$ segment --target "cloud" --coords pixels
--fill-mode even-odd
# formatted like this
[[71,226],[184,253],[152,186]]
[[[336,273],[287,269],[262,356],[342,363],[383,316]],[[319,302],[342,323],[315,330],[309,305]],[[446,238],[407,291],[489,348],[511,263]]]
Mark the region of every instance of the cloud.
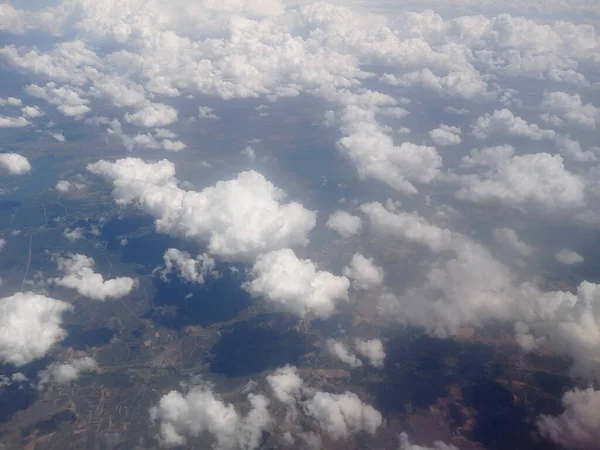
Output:
[[493,239],[499,244],[509,249],[513,252],[522,257],[530,256],[533,254],[535,249],[530,245],[520,240],[515,230],[510,228],[493,228]]
[[573,265],[578,264],[584,262],[584,258],[576,252],[567,249],[563,249],[558,252],[555,255],[556,260],[563,264],[568,265]]
[[207,106],[199,106],[198,111],[199,109],[198,117],[201,119],[209,119],[216,120],[220,118],[214,113],[213,109]]
[[22,100],[14,97],[8,96],[10,97],[4,98],[0,98],[0,106],[9,106],[20,107],[22,104]]
[[590,103],[583,104],[579,93],[571,95],[565,92],[557,91],[555,92],[545,92],[540,107],[543,112],[542,117],[543,120],[556,126],[573,125],[584,128],[595,129],[597,124],[600,119],[600,110]]
[[441,146],[446,146],[457,145],[462,143],[461,132],[460,128],[455,126],[449,126],[442,123],[439,128],[429,131],[429,135],[432,140],[436,145]]
[[262,433],[269,429],[273,420],[267,408],[269,401],[262,395],[248,394],[250,409],[246,416],[241,416],[231,404],[227,404],[217,398],[208,385],[192,386],[186,393],[172,391],[162,397],[157,405],[150,410],[151,419],[159,425],[159,439],[162,445],[169,447],[184,445],[188,442],[188,438],[208,434],[214,439],[213,448],[227,450],[239,449],[250,450],[258,448],[262,437]]
[[177,111],[172,107],[168,105],[160,103],[153,103],[134,113],[126,113],[124,117],[127,122],[142,127],[157,127],[169,125],[177,121],[178,116]]
[[349,238],[361,232],[362,228],[362,221],[360,217],[351,214],[345,211],[337,210],[329,216],[329,218],[326,223],[327,227],[337,232],[342,238]]
[[21,155],[14,153],[0,153],[0,174],[3,172],[7,173],[10,175],[22,175],[31,172],[31,166],[27,158]]
[[27,126],[32,124],[24,117],[16,117],[0,116],[0,128],[18,128]]
[[260,297],[270,306],[278,310],[291,313],[301,318],[314,316],[322,318],[330,317],[334,312],[338,303],[348,301],[349,280],[343,276],[336,276],[328,272],[318,270],[314,263],[307,259],[299,259],[291,249],[286,248],[257,256],[251,271],[251,280],[245,284],[245,289],[253,296]]
[[82,183],[71,182],[66,180],[59,180],[56,184],[55,189],[60,193],[65,193],[81,191],[85,189],[86,185]]
[[277,400],[288,405],[292,405],[297,401],[297,397],[303,387],[303,381],[298,374],[297,368],[294,366],[287,365],[278,369],[266,377],[267,382],[270,388],[273,392]]
[[92,110],[88,105],[90,101],[82,97],[83,93],[79,88],[67,85],[59,86],[54,82],[48,82],[43,87],[36,84],[32,84],[25,87],[25,90],[28,95],[46,100],[50,104],[56,105],[58,110],[66,116],[70,117],[79,118]]
[[59,269],[63,276],[62,278],[57,278],[51,279],[55,284],[77,290],[79,294],[92,299],[103,301],[109,298],[120,298],[129,295],[138,282],[135,279],[127,277],[120,277],[108,280],[104,280],[103,276],[93,270],[95,263],[93,259],[81,254],[70,254],[65,257],[59,256],[55,258]]
[[22,112],[24,117],[28,119],[32,118],[36,118],[44,115],[44,114],[39,107],[35,106],[26,106],[22,108],[21,109]]
[[160,267],[154,270],[159,272],[164,282],[168,280],[167,276],[172,272],[176,272],[181,279],[189,283],[204,284],[206,276],[216,277],[218,274],[215,269],[216,265],[214,259],[205,254],[201,254],[194,258],[187,252],[173,248],[169,248],[163,255],[164,265],[164,269],[160,270]]
[[326,340],[326,347],[329,353],[336,358],[341,361],[353,368],[362,367],[363,364],[361,360],[360,360],[346,348],[342,342],[331,339]]
[[318,422],[321,429],[334,439],[348,438],[351,434],[359,432],[365,432],[371,434],[375,434],[376,430],[382,425],[383,421],[381,414],[371,406],[364,403],[359,399],[357,395],[351,392],[346,392],[342,394],[334,394],[323,392],[317,392],[313,397],[305,402],[303,406],[306,414],[314,419]]
[[487,139],[493,134],[506,134],[510,136],[521,137],[537,140],[554,139],[556,136],[556,132],[552,130],[542,129],[538,125],[529,123],[520,117],[516,116],[508,109],[496,110],[492,113],[488,113],[478,118],[473,128],[473,135],[478,139],[483,140]]
[[5,363],[21,366],[45,356],[54,345],[66,337],[67,333],[61,326],[63,313],[70,311],[74,308],[65,302],[31,292],[20,292],[0,299],[0,360]]
[[84,237],[84,231],[81,227],[77,227],[73,229],[65,229],[63,233],[63,237],[64,235],[69,241],[74,242]]
[[355,347],[358,354],[363,357],[367,359],[371,365],[377,368],[383,368],[386,355],[384,349],[383,344],[380,339],[365,340],[359,339],[355,339]]
[[359,253],[353,255],[350,266],[344,267],[343,274],[351,280],[354,288],[366,290],[382,285],[385,273],[383,268],[374,264],[374,259],[365,257]]
[[462,186],[455,195],[459,199],[481,204],[498,204],[517,209],[526,210],[533,208],[541,209],[550,212],[584,206],[584,183],[581,178],[565,169],[561,155],[541,153],[522,155],[514,155],[514,149],[508,145],[474,150],[467,156],[463,158],[464,167],[482,166],[490,169],[481,175],[463,177],[460,182]]
[[184,237],[202,242],[207,242],[209,253],[228,259],[253,259],[258,253],[294,245],[305,246],[308,242],[307,234],[316,224],[316,213],[306,210],[299,202],[283,203],[286,194],[255,171],[242,172],[234,180],[222,181],[201,191],[187,191],[178,187],[173,164],[165,160],[154,163],[146,163],[139,159],[127,158],[112,163],[103,160],[88,166],[88,170],[103,177],[114,184],[113,196],[119,205],[133,204],[156,218],[155,224],[158,231]]
[[590,449],[596,447],[600,439],[600,391],[589,388],[583,390],[577,389],[567,392],[562,396],[562,401],[565,411],[557,417],[542,415],[537,421],[537,426],[543,436],[566,448],[579,449]]
[[39,379],[38,388],[42,388],[51,382],[58,384],[68,384],[77,379],[81,373],[96,371],[98,365],[94,358],[87,356],[86,357],[78,358],[66,363],[61,364],[55,363],[52,364],[38,374]]
[[407,434],[403,432],[399,434],[400,445],[398,450],[459,450],[457,446],[446,444],[441,441],[436,441],[433,447],[426,447],[414,444],[411,444]]

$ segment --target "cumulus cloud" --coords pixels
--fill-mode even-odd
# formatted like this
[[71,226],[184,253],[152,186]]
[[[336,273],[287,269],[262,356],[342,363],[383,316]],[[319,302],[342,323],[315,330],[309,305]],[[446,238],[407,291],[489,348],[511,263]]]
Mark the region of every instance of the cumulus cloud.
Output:
[[368,340],[356,339],[355,344],[356,352],[361,356],[367,359],[371,365],[377,368],[381,368],[384,366],[384,362],[386,355],[384,349],[383,344],[381,340],[377,339]]
[[297,368],[294,366],[287,365],[280,368],[267,376],[266,379],[276,399],[281,402],[292,406],[296,401],[298,395],[303,387],[303,381],[298,374]]
[[584,262],[584,258],[578,253],[568,249],[563,249],[558,252],[555,255],[556,260],[563,264],[567,265],[571,265],[578,264]]
[[579,449],[589,449],[597,447],[600,437],[600,391],[590,388],[582,390],[578,389],[564,393],[562,400],[565,411],[557,417],[542,415],[537,421],[538,428],[543,436],[566,448]]
[[1,116],[0,114],[0,128],[19,128],[27,126],[32,124],[23,116],[19,117]]
[[520,256],[525,257],[532,255],[534,251],[534,248],[520,239],[514,229],[504,227],[506,228],[493,228],[493,239],[499,244],[504,246]]
[[436,441],[433,447],[428,447],[422,446],[415,444],[411,444],[407,434],[403,432],[399,435],[400,446],[398,450],[459,450],[457,446],[446,444],[441,441]]
[[342,238],[348,238],[360,233],[362,229],[362,221],[360,217],[341,210],[338,210],[330,215],[326,223],[327,227],[337,232]]
[[173,248],[170,248],[163,254],[164,268],[156,268],[154,272],[158,271],[163,281],[167,281],[170,273],[174,272],[178,274],[181,279],[189,283],[204,284],[206,276],[210,276],[214,277],[219,275],[215,270],[216,265],[214,259],[205,254],[201,254],[194,258],[187,252]]
[[334,394],[323,392],[317,392],[312,398],[305,402],[303,406],[306,414],[316,420],[319,424],[320,428],[334,439],[348,438],[351,434],[361,431],[371,434],[375,434],[378,428],[382,425],[383,421],[381,414],[371,406],[364,403],[359,399],[357,395],[351,392],[346,392],[342,394]]
[[4,98],[0,98],[0,106],[11,106],[18,107],[22,105],[22,101],[21,99],[9,96],[10,97]]
[[52,280],[55,284],[77,290],[79,294],[95,300],[103,301],[109,298],[120,298],[128,295],[136,285],[137,281],[129,277],[120,277],[108,280],[104,280],[102,274],[94,272],[95,261],[91,258],[81,254],[70,254],[65,257],[59,256],[55,258],[59,269],[63,276]]
[[251,295],[263,298],[268,305],[278,310],[291,313],[302,318],[312,316],[327,318],[333,314],[338,303],[348,301],[349,280],[343,276],[336,276],[328,272],[319,270],[311,260],[298,258],[292,249],[286,248],[257,256],[251,271],[251,281],[245,284],[245,288]]
[[307,233],[315,226],[317,215],[296,202],[284,203],[285,193],[255,171],[242,172],[234,180],[222,181],[201,191],[188,191],[178,187],[174,165],[166,160],[148,164],[137,158],[125,158],[112,163],[103,160],[88,166],[88,170],[103,177],[114,184],[113,195],[119,205],[135,205],[156,218],[155,224],[158,231],[206,242],[210,253],[228,259],[250,259],[263,252],[292,245],[304,245],[308,243]]
[[65,193],[81,191],[85,189],[86,185],[82,183],[78,183],[65,180],[59,180],[55,186],[56,190],[60,193]]
[[329,353],[336,358],[346,364],[353,368],[363,367],[361,366],[363,365],[362,361],[349,351],[343,343],[329,338],[326,342],[326,347]]
[[455,126],[449,126],[442,123],[439,128],[429,131],[429,135],[432,140],[436,145],[441,146],[448,146],[460,144],[462,141],[460,128]]
[[74,308],[65,302],[31,292],[20,292],[0,299],[0,361],[20,366],[45,356],[54,345],[66,337],[67,333],[61,326],[63,313],[70,311]]
[[562,156],[545,153],[528,154],[519,156],[514,154],[514,147],[502,146],[474,150],[462,159],[464,167],[486,167],[490,169],[481,175],[466,176],[461,179],[462,186],[455,195],[460,199],[483,204],[500,204],[512,208],[524,210],[534,208],[552,211],[570,209],[584,205],[584,191],[585,185],[581,178],[565,169]]
[[554,126],[575,125],[584,128],[595,129],[598,121],[600,120],[600,110],[590,103],[584,104],[579,93],[571,95],[565,92],[558,91],[556,92],[545,92],[541,104],[541,109],[544,113],[541,118]]
[[350,265],[344,268],[343,274],[347,277],[352,280],[353,287],[365,290],[382,285],[385,273],[383,268],[375,264],[373,258],[367,258],[359,253],[353,255]]
[[197,437],[201,435],[210,435],[214,440],[213,449],[237,449],[250,450],[258,448],[263,432],[268,430],[273,420],[267,408],[269,403],[266,397],[260,395],[248,394],[250,409],[246,416],[241,416],[231,404],[226,404],[216,396],[208,385],[194,386],[187,392],[172,391],[162,397],[157,405],[150,410],[151,419],[159,425],[159,439],[162,445],[169,447],[185,445],[190,437]]
[[38,388],[42,388],[52,382],[58,384],[68,384],[77,379],[81,373],[96,371],[98,365],[94,358],[87,356],[86,357],[78,358],[62,364],[54,363],[42,371],[38,375],[39,379]]
[[56,105],[58,110],[66,116],[78,118],[91,111],[88,100],[82,97],[83,91],[79,88],[68,85],[59,86],[54,82],[49,82],[42,86],[35,84],[27,85],[25,90],[28,95],[46,100],[50,104]]
[[173,123],[177,120],[178,116],[177,110],[174,108],[168,105],[160,103],[153,103],[134,113],[126,113],[124,117],[127,122],[142,127],[157,127],[169,125]]
[[73,229],[65,229],[63,233],[63,237],[64,235],[69,241],[74,242],[84,237],[84,231],[81,227],[77,227]]
[[555,131],[541,128],[538,125],[529,123],[520,117],[516,116],[508,109],[496,110],[492,113],[488,113],[478,118],[473,128],[473,135],[478,139],[483,140],[488,138],[493,134],[506,134],[510,136],[523,137],[535,140],[553,139],[557,136]]
[[22,175],[31,172],[31,166],[27,158],[21,155],[14,153],[0,153],[0,174],[3,172],[12,175]]

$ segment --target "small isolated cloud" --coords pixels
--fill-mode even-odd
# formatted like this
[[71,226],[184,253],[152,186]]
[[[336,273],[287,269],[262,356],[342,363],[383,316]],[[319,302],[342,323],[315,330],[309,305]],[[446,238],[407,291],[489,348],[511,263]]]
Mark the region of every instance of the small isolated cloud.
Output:
[[0,298],[0,361],[20,366],[45,356],[54,345],[66,337],[67,333],[61,326],[63,313],[70,311],[74,308],[65,302],[31,292],[19,292],[11,296]]
[[359,253],[353,255],[350,265],[344,268],[343,273],[345,276],[352,280],[352,284],[354,288],[366,290],[382,285],[385,273],[383,268],[375,264],[373,258],[367,258]]
[[582,390],[576,389],[565,393],[562,398],[562,403],[565,409],[563,413],[556,417],[544,415],[537,420],[537,426],[543,436],[566,448],[583,450],[596,448],[600,439],[600,391],[589,388]]
[[210,119],[215,120],[220,118],[214,113],[213,109],[207,106],[199,106],[199,110],[198,117],[201,119]]
[[105,301],[108,298],[120,298],[126,296],[132,291],[136,284],[136,280],[128,277],[120,277],[108,280],[104,280],[102,275],[94,272],[93,268],[95,264],[93,259],[81,254],[70,254],[65,257],[60,256],[55,258],[59,269],[63,276],[62,278],[55,278],[52,280],[55,284],[77,290],[79,294],[95,300]]
[[94,358],[87,356],[86,357],[75,359],[69,362],[61,364],[56,363],[52,364],[38,374],[39,379],[38,388],[42,388],[52,382],[58,384],[68,384],[78,378],[81,373],[96,371],[98,365]]
[[283,403],[290,405],[294,404],[303,386],[303,381],[298,374],[297,368],[293,366],[287,365],[286,366],[279,368],[274,372],[267,376],[266,379],[276,399]]
[[563,249],[558,252],[555,255],[556,260],[563,264],[568,265],[573,265],[578,264],[584,262],[584,258],[578,253],[567,249]]
[[337,232],[342,238],[349,238],[361,232],[362,228],[362,221],[360,217],[341,210],[338,210],[331,214],[326,224],[327,227]]
[[386,355],[384,349],[383,344],[381,340],[377,339],[368,340],[356,339],[355,344],[356,352],[361,356],[367,359],[371,365],[377,368],[381,368],[384,366],[384,362]]
[[205,254],[201,254],[194,258],[187,252],[173,248],[169,248],[163,255],[164,267],[161,271],[160,267],[154,270],[159,272],[162,280],[167,282],[169,273],[175,272],[183,280],[189,283],[204,284],[206,276],[210,276],[214,277],[219,275],[215,270],[216,265],[214,259]]
[[21,155],[14,153],[0,153],[0,174],[4,173],[8,173],[10,175],[22,175],[31,172],[31,166],[27,158]]
[[63,233],[63,237],[64,235],[69,241],[74,242],[84,237],[84,231],[81,227],[77,227],[73,229],[65,229]]
[[63,193],[76,192],[85,190],[86,185],[82,183],[77,183],[65,180],[59,180],[55,187],[59,193]]
[[429,131],[429,135],[432,140],[436,145],[441,146],[446,146],[457,145],[462,143],[461,132],[460,128],[455,126],[449,126],[444,124],[440,124],[439,128]]
[[0,128],[19,128],[27,126],[31,124],[25,117],[16,117],[0,116]]
[[22,100],[14,97],[9,97],[5,98],[0,98],[0,106],[11,106],[18,107],[22,105]]
[[153,422],[157,423],[159,428],[159,440],[164,447],[184,446],[190,437],[197,437],[203,435],[209,435],[215,440],[214,448],[220,450],[252,450],[258,448],[264,432],[268,430],[272,424],[273,420],[267,408],[269,403],[268,399],[261,395],[249,394],[247,398],[250,405],[248,413],[243,417],[232,404],[227,404],[218,398],[208,385],[190,387],[188,392],[183,393],[176,391],[172,391],[162,397],[157,405],[150,410],[150,416]]
[[245,288],[252,296],[264,298],[265,302],[275,309],[294,314],[302,318],[309,316],[315,316],[323,318],[329,317],[333,314],[338,303],[348,301],[349,280],[343,276],[336,276],[328,272],[318,270],[314,263],[307,259],[299,259],[291,249],[286,248],[258,256],[251,270],[251,281],[245,284]]
[[44,115],[44,114],[39,107],[35,106],[26,106],[21,109],[23,116],[24,117],[28,119],[35,118],[39,117]]
[[336,358],[341,361],[353,368],[362,367],[363,364],[361,360],[357,358],[354,354],[350,352],[342,342],[331,339],[326,340],[326,347],[329,353]]
[[254,162],[256,159],[256,152],[254,148],[250,146],[247,146],[240,152],[247,157],[250,162]]
[[66,139],[63,133],[59,132],[50,132],[49,135],[54,139],[59,142],[66,142]]

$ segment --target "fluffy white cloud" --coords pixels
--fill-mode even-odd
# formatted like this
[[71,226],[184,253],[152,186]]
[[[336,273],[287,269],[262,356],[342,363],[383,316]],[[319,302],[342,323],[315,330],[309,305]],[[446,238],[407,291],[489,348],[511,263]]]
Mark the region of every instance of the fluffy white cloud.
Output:
[[441,441],[436,441],[433,447],[426,447],[415,444],[411,444],[407,434],[402,432],[399,436],[400,445],[398,450],[459,450],[457,446],[446,444]]
[[173,164],[165,160],[154,163],[146,163],[139,159],[127,158],[114,162],[100,161],[87,167],[91,172],[103,176],[114,184],[113,194],[118,204],[123,205],[134,204],[157,219],[155,223],[158,231],[178,235],[208,243],[209,253],[229,259],[251,259],[262,252],[294,245],[304,245],[308,243],[307,234],[316,224],[316,214],[306,209],[299,203],[282,203],[286,195],[256,171],[241,172],[236,179],[220,182],[201,191],[187,191],[178,187]]
[[53,82],[49,82],[44,86],[40,86],[36,84],[28,85],[25,89],[28,95],[46,100],[50,104],[56,105],[58,110],[66,116],[77,118],[92,110],[88,105],[90,101],[82,97],[83,93],[79,88],[67,85],[59,86]]
[[335,231],[344,238],[349,238],[361,232],[362,228],[362,221],[360,217],[341,210],[338,210],[330,215],[326,223],[327,227]]
[[383,344],[380,339],[365,340],[359,339],[355,339],[355,347],[358,354],[363,357],[367,359],[371,365],[377,368],[381,368],[384,366],[384,362],[386,355],[384,349]]
[[496,110],[491,114],[487,113],[478,119],[473,127],[473,135],[478,139],[483,140],[489,138],[491,134],[499,133],[517,137],[525,137],[534,140],[554,139],[556,136],[556,131],[543,129],[535,124],[530,124],[520,117],[516,116],[508,109]]
[[60,193],[66,193],[75,191],[81,191],[85,189],[86,185],[82,183],[71,182],[66,180],[59,180],[56,184],[55,189]]
[[545,92],[541,104],[541,109],[544,113],[542,119],[554,125],[559,126],[567,124],[587,128],[595,129],[597,124],[600,119],[600,110],[590,103],[583,104],[580,94],[575,94],[571,95],[565,92]]
[[350,265],[344,268],[343,274],[347,277],[352,280],[353,287],[366,290],[375,287],[382,285],[385,273],[383,268],[374,264],[374,259],[365,257],[359,253],[355,253],[352,258]]
[[350,392],[346,392],[342,394],[334,394],[323,392],[317,392],[313,397],[304,403],[304,409],[306,414],[316,420],[322,429],[334,439],[346,438],[353,434],[361,431],[374,434],[383,422],[381,414],[371,406],[364,403],[360,400],[356,394]]
[[178,114],[176,109],[168,105],[160,103],[153,103],[134,113],[125,113],[125,120],[128,122],[141,127],[157,127],[169,125],[177,121]]
[[363,364],[361,360],[351,353],[342,342],[331,339],[326,340],[326,347],[329,353],[336,358],[353,368],[362,367]]
[[214,440],[213,448],[227,450],[231,449],[252,450],[259,446],[263,432],[269,429],[272,423],[272,419],[267,408],[269,402],[264,396],[249,394],[248,398],[251,408],[245,417],[241,416],[231,404],[227,404],[217,398],[209,386],[193,386],[186,394],[176,391],[172,391],[162,397],[157,405],[151,409],[150,414],[153,421],[158,422],[159,430],[159,438],[162,445],[169,447],[184,445],[188,442],[188,437],[197,437],[201,435],[210,435]]
[[254,296],[260,296],[273,308],[294,314],[301,318],[313,316],[325,318],[333,314],[338,303],[348,301],[349,280],[343,276],[337,276],[325,271],[319,271],[313,262],[307,259],[299,259],[291,249],[287,248],[260,255],[256,259],[251,271],[251,281],[245,284],[245,289]]
[[69,241],[74,242],[84,237],[84,231],[81,227],[77,227],[73,229],[65,229],[63,233],[63,237],[64,235]]
[[3,172],[7,173],[10,175],[22,175],[27,173],[31,171],[31,166],[27,158],[21,155],[14,153],[0,153],[0,174]]
[[31,292],[19,293],[0,299],[0,361],[20,366],[45,356],[54,345],[66,337],[67,333],[61,326],[63,313],[74,309],[71,305],[65,302]]
[[493,228],[493,239],[499,244],[504,246],[520,256],[525,257],[532,255],[535,249],[530,245],[522,241],[518,236],[515,230],[510,228]]
[[0,106],[11,106],[18,107],[22,105],[22,100],[14,97],[8,96],[10,97],[4,98],[0,98]]
[[590,449],[596,447],[600,439],[600,392],[591,388],[582,390],[576,389],[565,393],[561,399],[565,410],[562,414],[556,417],[544,415],[538,419],[537,425],[542,435],[567,448],[578,449]]
[[585,259],[578,253],[568,249],[563,249],[558,252],[555,255],[556,260],[563,264],[568,265],[572,265],[582,263]]
[[128,277],[120,277],[108,280],[104,280],[102,274],[97,273],[93,270],[95,263],[93,259],[81,254],[70,254],[65,257],[56,257],[56,261],[59,269],[62,272],[63,278],[55,278],[52,280],[55,284],[77,290],[78,293],[91,299],[103,301],[109,298],[119,298],[128,295],[136,285],[136,280]]
[[198,117],[201,119],[211,119],[215,120],[219,118],[210,107],[206,106],[199,106],[199,110]]
[[21,110],[23,114],[23,117],[27,118],[27,119],[39,117],[43,115],[43,113],[39,107],[35,106],[26,106],[21,109]]
[[18,117],[0,116],[0,128],[18,128],[27,126],[31,124],[25,117]]
[[68,384],[78,378],[81,373],[96,371],[98,365],[94,358],[87,356],[86,357],[78,358],[63,364],[54,363],[42,371],[38,375],[39,379],[38,388],[42,388],[46,385],[51,382],[58,384]]
[[584,204],[584,183],[581,178],[565,169],[561,155],[541,153],[522,155],[514,155],[514,148],[507,146],[476,149],[463,159],[464,167],[483,166],[490,169],[482,175],[473,175],[461,177],[462,188],[455,194],[459,199],[486,204],[499,204],[518,209],[540,208],[549,211],[579,207]]
[[298,374],[297,367],[287,365],[268,375],[266,379],[276,399],[283,403],[290,405],[294,404],[297,400],[297,396],[301,391],[303,387],[303,381]]
[[206,276],[218,276],[218,272],[215,271],[216,264],[213,258],[205,254],[201,254],[194,258],[187,252],[172,248],[170,248],[163,254],[164,266],[163,270],[160,267],[154,270],[159,271],[161,277],[165,282],[168,278],[168,274],[172,272],[177,272],[180,278],[189,283],[204,284]]
[[439,128],[429,131],[429,135],[432,140],[436,145],[443,146],[447,146],[460,144],[462,141],[460,128],[455,126],[449,126],[442,123]]

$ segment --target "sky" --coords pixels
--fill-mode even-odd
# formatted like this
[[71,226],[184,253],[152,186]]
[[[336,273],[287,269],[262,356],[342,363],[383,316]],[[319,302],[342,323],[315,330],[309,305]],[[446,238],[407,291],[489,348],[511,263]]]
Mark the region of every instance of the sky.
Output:
[[[600,40],[596,35],[600,6],[594,0],[489,2],[433,0],[429,2],[237,0],[75,0],[51,1],[23,0],[0,4],[0,69],[6,82],[0,88],[0,186],[4,195],[44,169],[41,154],[20,148],[12,133],[33,132],[54,145],[78,145],[82,163],[79,175],[50,181],[57,195],[72,195],[102,185],[125,216],[135,210],[153,218],[155,231],[182,239],[186,247],[169,249],[153,276],[175,276],[197,286],[218,275],[218,264],[244,267],[240,285],[259,306],[306,321],[332,318],[349,306],[371,301],[388,329],[413,326],[439,339],[452,339],[466,327],[481,329],[498,320],[510,329],[524,352],[545,352],[571,358],[570,376],[584,387],[563,394],[563,414],[535,418],[540,435],[568,448],[591,448],[600,438],[600,282],[595,248],[600,224],[600,140]],[[299,417],[304,414],[318,422],[322,434],[338,440],[359,432],[374,433],[384,423],[381,413],[351,392],[329,394],[305,385],[296,368],[288,365],[266,376],[271,395],[250,393],[246,416],[222,400],[209,384],[167,392],[150,411],[159,444],[173,447],[201,434],[212,435],[216,448],[258,448],[262,431],[274,426],[268,404],[277,401],[287,408],[291,434],[281,438],[316,446],[321,437],[304,433]],[[63,322],[74,307],[58,295],[63,287],[98,303],[127,297],[140,286],[134,275],[101,273],[93,258],[68,248],[50,258],[60,274],[26,290],[0,285],[0,361],[17,367],[41,359],[67,336]],[[384,365],[386,343],[371,335],[347,343],[332,334],[326,348],[351,368]],[[69,382],[98,364],[88,356],[62,364],[56,361],[39,373],[38,386]],[[107,155],[86,151],[86,139],[101,139],[113,150]],[[220,131],[228,145],[212,145],[206,129]],[[398,437],[399,449],[420,449],[406,435]],[[64,234],[72,243],[81,238],[82,229],[68,228]],[[13,237],[6,232],[0,239],[0,252]],[[278,133],[294,136],[288,140],[269,139]],[[241,119],[249,110],[257,121]]]

